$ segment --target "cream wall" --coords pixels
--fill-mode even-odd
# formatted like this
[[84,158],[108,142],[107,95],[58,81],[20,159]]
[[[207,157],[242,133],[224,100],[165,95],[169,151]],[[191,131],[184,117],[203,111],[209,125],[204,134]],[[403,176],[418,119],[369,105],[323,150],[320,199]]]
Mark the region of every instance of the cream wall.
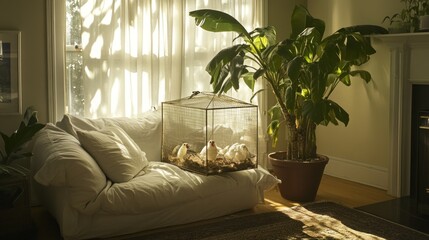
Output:
[[301,4],[306,5],[307,0],[268,0],[268,24],[276,27],[278,39],[283,39],[288,38],[291,30],[290,25],[290,20],[294,6],[297,4]]
[[[336,176],[361,182],[386,189],[387,179],[387,173],[389,166],[389,151],[388,147],[389,141],[389,73],[390,69],[389,62],[389,49],[380,42],[372,41],[377,52],[363,68],[372,73],[373,81],[368,84],[359,79],[353,79],[351,87],[341,87],[337,89],[333,97],[350,115],[350,121],[348,127],[338,126],[319,127],[317,133],[318,139],[318,152],[330,156],[331,161],[327,168],[327,173]],[[362,24],[370,24],[381,25],[384,16],[400,11],[402,5],[399,0],[362,0],[358,1],[350,0],[308,0],[308,8],[312,15],[325,20],[326,24],[326,34],[331,33],[340,28],[346,26]]]
[[[48,117],[47,106],[47,78],[46,21],[46,13],[45,0],[0,0],[0,30],[17,30],[21,31],[21,50],[22,104],[23,112],[29,106],[35,106],[38,111],[39,121],[46,122]],[[17,129],[22,118],[22,115],[0,115],[0,131],[9,134]]]
[[324,20],[326,24],[326,32],[331,33],[341,27],[362,24],[369,24],[382,25],[387,28],[386,23],[381,23],[385,16],[390,16],[398,12],[402,9],[403,5],[400,0],[379,0],[375,1],[371,0],[322,0],[324,1],[316,0],[307,0],[309,11],[315,16]]

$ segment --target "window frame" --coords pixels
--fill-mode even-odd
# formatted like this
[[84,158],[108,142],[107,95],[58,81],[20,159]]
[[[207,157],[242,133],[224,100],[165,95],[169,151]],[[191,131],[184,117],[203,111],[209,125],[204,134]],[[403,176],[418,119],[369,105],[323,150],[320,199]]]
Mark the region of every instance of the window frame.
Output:
[[64,96],[65,92],[64,88],[65,80],[65,35],[63,31],[65,28],[65,1],[51,0],[46,0],[47,14],[47,59],[48,61],[47,66],[48,88],[48,118],[49,122],[55,122],[60,119],[61,119],[65,112],[65,100]]

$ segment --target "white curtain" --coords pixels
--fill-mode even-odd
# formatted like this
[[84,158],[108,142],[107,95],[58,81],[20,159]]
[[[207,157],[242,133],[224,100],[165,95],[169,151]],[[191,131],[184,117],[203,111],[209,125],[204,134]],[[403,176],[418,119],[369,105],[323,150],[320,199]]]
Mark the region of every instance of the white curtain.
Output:
[[136,116],[165,100],[180,97],[180,82],[182,46],[182,31],[183,11],[182,1],[166,0],[161,1],[141,0],[82,0],[81,14],[82,18],[82,39],[85,86],[85,116],[91,117],[112,116]]
[[[224,33],[214,33],[206,31],[196,26],[193,18],[187,16],[185,23],[185,32],[186,36],[184,39],[185,43],[184,48],[185,53],[183,62],[184,68],[182,94],[186,95],[190,94],[193,90],[211,90],[209,83],[210,76],[206,73],[205,68],[210,59],[221,49],[225,48],[233,44],[233,39],[238,35],[232,32]],[[239,20],[248,31],[252,30],[256,27],[264,26],[263,21],[263,1],[259,0],[234,0],[214,1],[188,0],[185,9],[185,13],[198,9],[207,9],[207,8],[219,10],[227,13]],[[231,93],[236,97],[246,101],[250,100],[251,94],[250,90],[243,88],[237,93]]]
[[[137,116],[153,107],[158,107],[161,102],[188,96],[195,90],[202,91],[212,91],[209,82],[209,76],[205,68],[210,59],[221,49],[231,45],[236,33],[210,33],[196,26],[193,18],[189,16],[189,12],[198,9],[209,8],[226,12],[234,16],[249,30],[265,25],[263,20],[264,12],[264,1],[258,0],[218,0],[214,1],[200,0],[157,0],[81,0],[82,38],[84,72],[85,116],[93,118],[111,116]],[[266,148],[266,135],[265,96],[260,96],[254,103],[260,106],[260,148],[259,152],[265,156]],[[248,102],[252,93],[244,86],[239,92],[231,92],[232,96]],[[265,158],[260,158],[260,162],[264,166]]]
[[[236,34],[232,33],[210,33],[195,26],[193,18],[189,17],[188,13],[193,10],[205,8],[217,9],[228,13],[236,17],[249,31],[256,26],[262,26],[263,8],[263,1],[257,0],[223,0],[219,1],[189,0],[184,1],[170,0],[155,1],[151,0],[82,0],[81,14],[82,18],[82,40],[84,68],[85,98],[86,102],[85,116],[91,117],[112,116],[136,116],[154,106],[158,106],[160,102],[189,95],[195,90],[204,91],[210,91],[209,76],[205,71],[205,67],[211,58],[221,49],[231,45]],[[240,91],[235,97],[248,101],[251,95],[250,91]]]

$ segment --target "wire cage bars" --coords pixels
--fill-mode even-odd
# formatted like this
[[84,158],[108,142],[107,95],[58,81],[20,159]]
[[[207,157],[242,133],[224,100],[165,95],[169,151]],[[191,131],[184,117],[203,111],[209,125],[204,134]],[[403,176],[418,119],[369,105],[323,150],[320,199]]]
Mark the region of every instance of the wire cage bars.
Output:
[[206,175],[210,175],[255,168],[257,167],[258,145],[258,106],[223,95],[195,92],[191,96],[180,99],[162,103],[162,161],[170,163],[187,170]]

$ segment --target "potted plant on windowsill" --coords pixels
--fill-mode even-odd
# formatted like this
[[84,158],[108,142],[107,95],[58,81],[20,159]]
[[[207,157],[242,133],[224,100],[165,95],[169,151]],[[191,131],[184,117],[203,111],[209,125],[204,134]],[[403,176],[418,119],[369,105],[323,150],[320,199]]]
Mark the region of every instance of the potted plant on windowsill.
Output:
[[383,19],[383,23],[387,21],[389,21],[389,25],[388,29],[389,33],[393,34],[402,33],[407,33],[411,32],[411,23],[406,21],[407,20],[402,19],[400,14],[396,13],[391,16],[387,16]]
[[429,0],[419,0],[419,31],[429,31]]
[[419,31],[420,29],[421,16],[425,14],[425,9],[428,3],[428,0],[399,0],[404,4],[404,8],[400,12],[396,13],[391,16],[387,16],[383,19],[383,23],[389,20],[389,28],[388,26],[389,33],[395,34],[396,33],[407,33]]
[[[382,27],[371,25],[362,25],[343,28],[331,35],[323,38],[325,27],[324,21],[312,17],[304,6],[299,5],[294,8],[291,20],[292,32],[290,38],[281,41],[277,41],[274,27],[257,28],[249,32],[233,17],[225,13],[208,9],[198,10],[190,12],[190,16],[194,17],[197,25],[206,30],[214,32],[232,31],[238,33],[238,37],[242,42],[222,50],[208,63],[206,70],[211,76],[210,82],[215,93],[223,93],[232,89],[239,90],[240,83],[244,82],[256,94],[263,90],[254,91],[255,82],[262,78],[268,83],[276,100],[276,104],[270,108],[269,113],[271,120],[267,130],[272,139],[273,144],[277,144],[279,127],[283,124],[287,127],[286,151],[268,154],[275,174],[283,181],[279,186],[282,196],[287,199],[301,202],[314,200],[328,158],[317,154],[315,129],[319,125],[327,125],[331,123],[337,125],[341,122],[347,125],[349,120],[349,115],[339,104],[329,98],[339,83],[350,87],[352,77],[359,77],[367,82],[371,80],[371,74],[364,70],[354,70],[352,66],[359,66],[367,62],[375,51],[372,47],[369,40],[363,35],[370,34],[383,34],[388,32]],[[308,176],[293,169],[292,173],[297,179],[284,175],[284,171],[290,168],[289,164],[305,169],[311,169]],[[289,193],[295,189],[309,189],[310,193]],[[314,178],[316,184],[308,184],[309,178]],[[312,167],[313,163],[321,166],[318,170]],[[317,185],[310,189],[306,185]]]
[[24,176],[28,174],[28,170],[17,164],[13,164],[16,160],[32,156],[31,152],[25,152],[25,146],[32,138],[35,134],[46,125],[38,122],[37,113],[32,106],[26,109],[24,114],[23,119],[20,124],[18,129],[9,136],[2,132],[0,132],[3,141],[4,147],[4,151],[0,151],[0,176],[3,175],[19,174]]

